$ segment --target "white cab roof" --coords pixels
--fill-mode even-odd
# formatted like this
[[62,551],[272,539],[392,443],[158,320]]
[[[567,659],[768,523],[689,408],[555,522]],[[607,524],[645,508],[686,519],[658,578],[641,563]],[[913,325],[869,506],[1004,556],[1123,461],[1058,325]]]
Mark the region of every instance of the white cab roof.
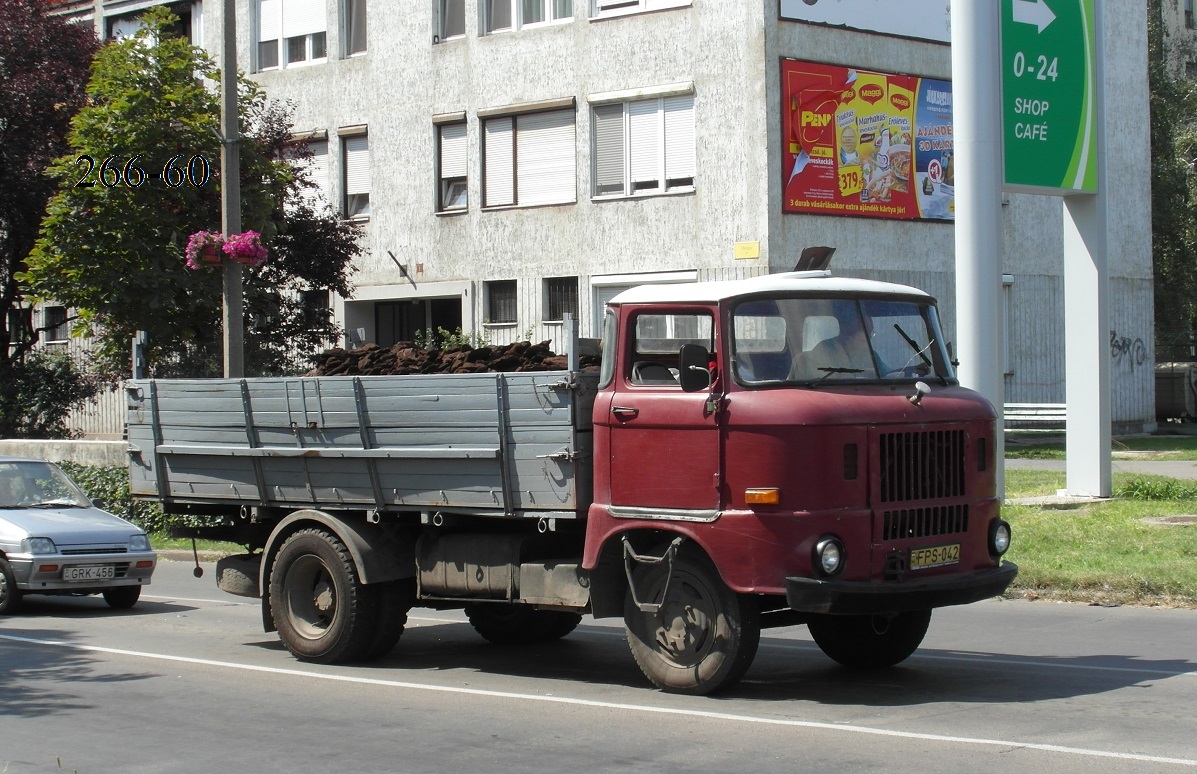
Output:
[[627,303],[716,303],[723,300],[742,296],[769,293],[787,294],[794,293],[821,293],[855,295],[899,295],[932,298],[924,291],[908,286],[878,281],[834,276],[828,271],[807,271],[772,274],[744,279],[688,283],[646,284],[627,289],[610,300],[612,306]]

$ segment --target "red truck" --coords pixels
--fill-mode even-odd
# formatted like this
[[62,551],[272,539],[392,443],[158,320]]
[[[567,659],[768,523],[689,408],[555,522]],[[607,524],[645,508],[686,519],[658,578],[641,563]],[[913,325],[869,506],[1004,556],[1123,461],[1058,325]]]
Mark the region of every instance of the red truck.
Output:
[[1014,579],[1018,567],[1002,559],[1011,539],[995,491],[995,411],[983,397],[958,385],[931,296],[911,287],[833,276],[828,271],[798,271],[744,280],[636,287],[616,296],[605,311],[599,373],[578,370],[574,343],[567,369],[556,372],[129,382],[132,493],[205,525],[188,533],[235,540],[249,549],[217,564],[220,588],[262,600],[264,622],[297,658],[329,663],[372,660],[395,647],[411,607],[462,608],[479,634],[496,643],[527,643],[564,637],[587,615],[623,618],[632,655],[650,681],[664,690],[702,695],[734,684],[752,663],[762,628],[805,624],[824,653],[848,667],[875,668],[900,663],[921,644],[934,608],[1000,596]]

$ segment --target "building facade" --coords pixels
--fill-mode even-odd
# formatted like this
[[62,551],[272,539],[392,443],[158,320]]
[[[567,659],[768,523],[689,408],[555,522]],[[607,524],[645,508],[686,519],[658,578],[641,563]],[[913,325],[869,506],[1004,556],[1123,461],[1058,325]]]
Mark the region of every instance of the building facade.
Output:
[[[372,341],[384,347],[429,328],[462,329],[497,344],[525,338],[558,342],[564,314],[577,315],[583,335],[595,335],[603,303],[619,290],[636,284],[734,278],[791,270],[804,246],[834,245],[836,274],[907,283],[938,297],[949,338],[955,329],[955,250],[950,198],[924,210],[922,192],[951,190],[950,121],[935,145],[938,165],[913,159],[918,132],[896,110],[883,133],[859,114],[851,121],[871,157],[852,169],[863,170],[865,185],[829,193],[830,200],[866,196],[884,134],[896,160],[905,146],[908,177],[891,176],[865,212],[830,208],[810,188],[795,194],[796,164],[832,164],[829,154],[810,156],[795,127],[845,120],[846,103],[824,110],[810,103],[801,77],[846,77],[866,103],[869,79],[904,85],[950,98],[951,66],[948,1],[806,0],[237,0],[238,64],[274,98],[294,102],[296,126],[315,154],[311,170],[326,203],[363,225],[364,246],[352,298],[331,300],[349,344]],[[1102,70],[1108,135],[1120,140],[1103,148],[1109,165],[1110,349],[1115,432],[1149,429],[1154,423],[1152,273],[1145,3],[1097,1],[1105,60],[1119,65]],[[1003,200],[1004,352],[955,355],[1002,358],[1009,402],[1064,402],[1063,209],[1060,197],[1009,194]],[[85,0],[66,4],[69,12],[94,23],[102,36],[120,35],[153,0]],[[222,26],[221,1],[173,3],[192,39],[217,54]],[[904,197],[918,205],[901,214],[876,204]]]

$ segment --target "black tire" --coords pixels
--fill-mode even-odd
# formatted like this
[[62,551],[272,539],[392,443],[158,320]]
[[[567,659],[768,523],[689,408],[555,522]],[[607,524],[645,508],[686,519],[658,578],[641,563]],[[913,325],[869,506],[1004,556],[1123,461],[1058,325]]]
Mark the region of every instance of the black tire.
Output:
[[373,660],[387,655],[397,644],[405,628],[408,614],[416,599],[416,585],[414,578],[377,584],[375,592],[378,598],[377,621],[373,637],[363,656],[363,660]]
[[375,588],[360,583],[349,551],[336,536],[319,529],[303,529],[288,537],[276,554],[269,581],[269,589],[272,617],[280,638],[291,653],[301,660],[327,664],[352,662],[363,658],[374,642],[377,623],[378,596]]
[[128,609],[133,607],[139,599],[142,587],[138,585],[136,586],[123,586],[106,589],[102,591],[102,595],[106,603],[113,609]]
[[657,687],[670,692],[699,695],[708,694],[730,686],[740,679],[752,662],[759,644],[760,630],[759,609],[755,598],[735,593],[724,584],[717,570],[705,556],[679,553],[674,560],[665,599],[661,599],[669,563],[641,566],[633,574],[637,591],[643,602],[662,602],[658,612],[648,613],[638,610],[629,591],[625,603],[625,626],[630,650],[645,676]]
[[469,604],[464,610],[471,624],[480,635],[491,643],[501,645],[524,645],[557,640],[566,636],[578,626],[582,619],[581,615],[567,612],[538,610],[525,606],[505,603]]
[[843,666],[860,669],[875,669],[893,666],[905,660],[919,647],[927,631],[931,616],[931,609],[901,613],[891,616],[840,616],[824,615],[812,617],[808,623],[809,630],[816,643],[825,654]]
[[15,577],[7,560],[0,558],[0,615],[5,615],[14,612],[19,606],[24,594],[17,588]]

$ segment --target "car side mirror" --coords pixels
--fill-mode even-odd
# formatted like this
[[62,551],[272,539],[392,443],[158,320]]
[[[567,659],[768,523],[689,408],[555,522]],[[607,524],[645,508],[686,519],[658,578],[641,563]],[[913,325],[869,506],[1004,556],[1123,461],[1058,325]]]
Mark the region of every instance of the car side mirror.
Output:
[[709,366],[710,354],[706,348],[698,344],[685,344],[680,347],[679,354],[679,382],[684,392],[697,392],[708,388],[712,382],[712,376]]

